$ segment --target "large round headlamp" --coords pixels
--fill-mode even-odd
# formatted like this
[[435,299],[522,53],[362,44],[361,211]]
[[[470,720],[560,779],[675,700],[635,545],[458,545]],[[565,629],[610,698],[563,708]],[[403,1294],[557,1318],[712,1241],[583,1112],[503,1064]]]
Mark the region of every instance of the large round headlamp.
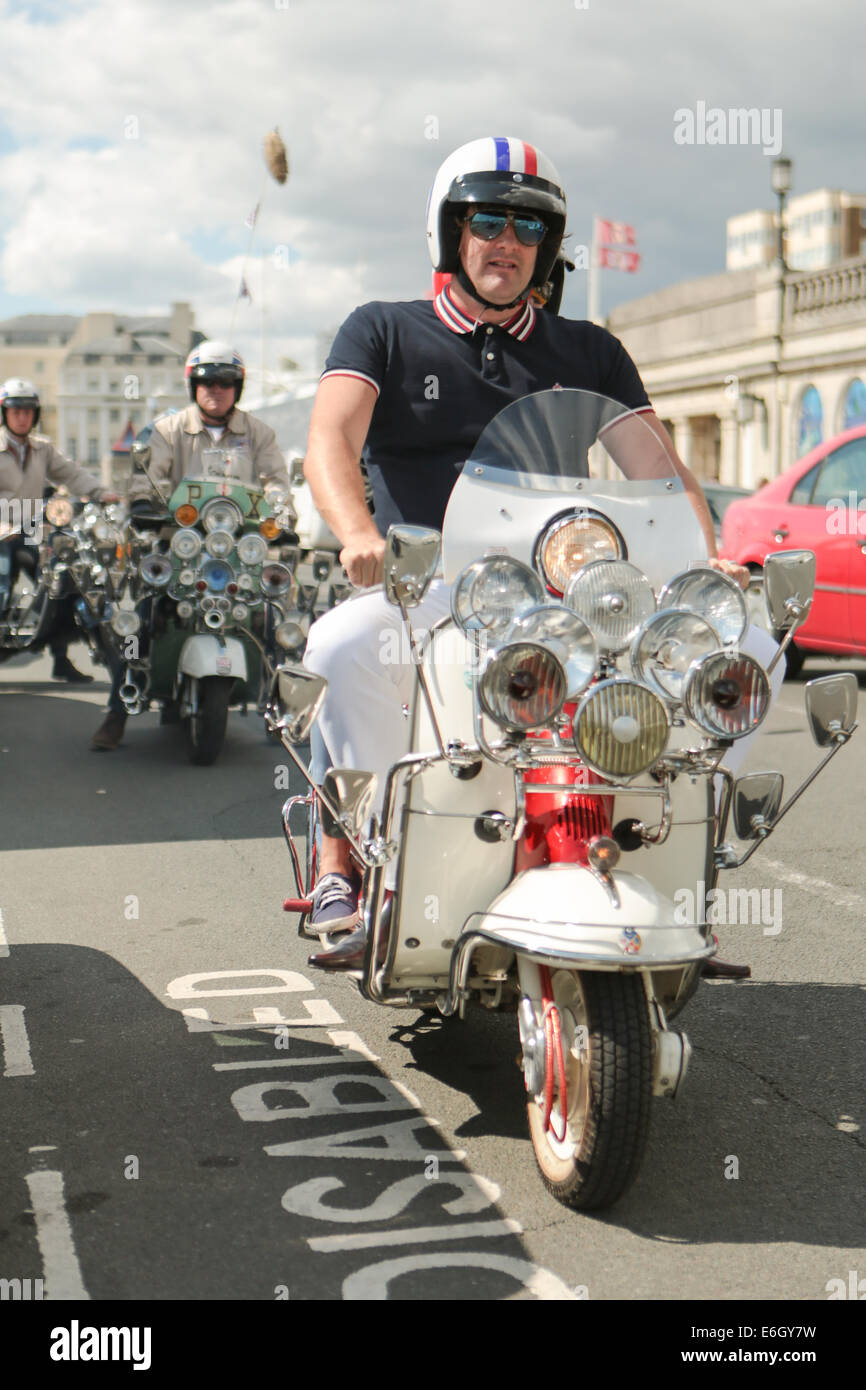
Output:
[[260,534],[250,533],[241,538],[238,542],[237,548],[239,560],[245,565],[252,566],[263,564],[267,556],[267,542]]
[[601,560],[586,566],[570,580],[565,591],[564,602],[584,619],[598,639],[599,645],[605,652],[616,653],[623,651],[633,640],[644,621],[655,611],[656,605],[652,587],[644,574],[625,560]]
[[735,739],[743,737],[758,727],[768,712],[770,701],[769,681],[762,667],[751,656],[717,651],[701,658],[694,663],[684,683],[683,702],[687,715],[704,732],[714,737]]
[[230,565],[220,558],[210,558],[203,563],[200,570],[201,576],[210,591],[214,593],[222,593],[234,577],[233,571]]
[[45,518],[51,525],[59,527],[68,526],[72,521],[74,514],[74,506],[72,501],[69,497],[61,496],[56,496],[49,499],[45,506]]
[[598,665],[598,648],[593,634],[581,617],[563,604],[548,604],[533,607],[518,614],[511,625],[506,636],[507,643],[529,641],[543,644],[558,657],[565,670],[567,683],[567,700],[575,699],[586,689],[596,672]]
[[218,530],[225,530],[232,534],[242,525],[242,514],[240,508],[234,503],[228,500],[220,498],[215,498],[205,504],[201,512],[201,519],[206,531],[211,532]]
[[452,596],[452,616],[464,632],[483,629],[495,641],[501,639],[518,612],[530,606],[543,603],[544,591],[538,576],[525,564],[507,555],[487,558],[469,565],[458,577]]
[[228,530],[218,529],[210,532],[205,539],[205,548],[208,554],[216,558],[226,559],[234,549],[234,537]]
[[166,555],[158,554],[150,554],[141,561],[139,568],[139,573],[144,582],[155,588],[166,588],[171,581],[173,572],[173,565]]
[[535,546],[533,561],[549,591],[559,597],[563,594],[570,579],[587,564],[601,560],[626,558],[626,548],[623,539],[607,518],[583,508],[555,518],[540,535]]
[[646,686],[618,677],[600,682],[585,695],[576,713],[573,726],[574,743],[580,756],[589,767],[605,777],[630,778],[647,770],[661,755],[667,743],[669,725],[667,711],[661,698]]
[[718,635],[707,621],[698,614],[684,610],[665,609],[651,616],[636,637],[630,653],[633,673],[664,698],[678,703],[682,701],[684,683],[692,663],[708,653],[718,651],[720,644]]
[[100,516],[94,520],[90,528],[91,535],[97,543],[116,545],[121,539],[119,532],[106,518]]
[[478,685],[479,700],[484,711],[498,723],[509,730],[522,732],[546,726],[559,713],[566,698],[568,685],[565,671],[559,659],[547,648],[536,642],[519,641],[507,644],[490,655]]
[[171,539],[170,546],[171,550],[180,560],[188,562],[199,556],[202,546],[201,536],[196,531],[184,528],[175,532]]
[[748,610],[744,592],[733,579],[718,570],[702,566],[684,572],[674,577],[662,590],[659,597],[659,608],[684,608],[699,614],[707,620],[719,635],[721,645],[726,646],[739,643],[748,627]]

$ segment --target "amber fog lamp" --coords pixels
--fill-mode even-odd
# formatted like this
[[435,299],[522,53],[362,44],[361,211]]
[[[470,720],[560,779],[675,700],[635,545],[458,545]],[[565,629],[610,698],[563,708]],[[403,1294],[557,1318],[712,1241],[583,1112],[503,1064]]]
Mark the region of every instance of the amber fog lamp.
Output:
[[620,845],[610,836],[599,835],[592,838],[587,847],[587,855],[590,865],[599,872],[608,873],[614,868],[620,859],[621,851]]
[[533,561],[548,590],[557,597],[561,597],[571,578],[586,565],[598,560],[626,558],[626,547],[620,535],[608,520],[600,515],[581,509],[557,518],[544,529],[536,543]]
[[175,513],[175,518],[178,524],[182,526],[190,526],[194,525],[198,518],[198,511],[196,507],[190,503],[180,504]]
[[266,540],[271,541],[275,540],[279,535],[282,529],[281,525],[273,516],[262,521],[259,526],[259,532]]

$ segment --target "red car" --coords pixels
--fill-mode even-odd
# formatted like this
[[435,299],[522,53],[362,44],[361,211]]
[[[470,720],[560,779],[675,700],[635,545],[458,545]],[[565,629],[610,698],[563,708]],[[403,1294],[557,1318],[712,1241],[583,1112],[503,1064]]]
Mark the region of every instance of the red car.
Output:
[[731,503],[723,518],[720,551],[723,556],[759,572],[767,555],[777,550],[808,549],[816,554],[816,587],[811,611],[788,653],[788,674],[796,674],[809,652],[866,656],[866,425],[859,425],[817,446],[753,496]]

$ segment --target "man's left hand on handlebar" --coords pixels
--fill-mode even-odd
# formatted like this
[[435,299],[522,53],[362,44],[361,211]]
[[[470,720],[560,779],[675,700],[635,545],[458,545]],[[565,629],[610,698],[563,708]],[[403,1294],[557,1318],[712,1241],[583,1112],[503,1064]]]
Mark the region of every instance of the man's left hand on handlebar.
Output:
[[746,567],[718,557],[710,557],[707,563],[710,567],[723,573],[733,580],[744,590],[748,590],[751,579],[751,573]]

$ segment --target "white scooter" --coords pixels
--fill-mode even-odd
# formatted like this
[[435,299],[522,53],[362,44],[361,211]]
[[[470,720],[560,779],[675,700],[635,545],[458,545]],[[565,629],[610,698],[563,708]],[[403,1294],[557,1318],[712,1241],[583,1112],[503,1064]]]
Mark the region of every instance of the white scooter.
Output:
[[[751,654],[745,596],[729,578],[706,566],[706,545],[687,494],[656,435],[642,417],[590,393],[554,390],[512,403],[486,428],[452,492],[442,535],[443,578],[451,584],[451,617],[438,622],[415,657],[417,681],[406,754],[387,774],[381,811],[369,821],[376,788],[371,773],[335,768],[304,802],[323,815],[326,831],[347,836],[364,871],[363,908],[368,934],[360,991],[374,1003],[462,1014],[468,1004],[517,1010],[530,1134],[544,1183],[563,1204],[586,1209],[610,1207],[633,1183],[645,1148],[652,1096],[677,1096],[689,1063],[689,1039],[669,1025],[698,986],[703,963],[716,952],[705,904],[720,871],[743,864],[813,777],[781,809],[782,775],[773,771],[734,779],[724,760],[761,724],[770,706],[770,673],[783,652],[763,633],[767,666]],[[407,624],[437,565],[439,533],[398,526],[389,533],[385,559],[385,591]],[[803,551],[772,556],[764,572],[772,627],[790,635],[809,609],[815,557]],[[832,758],[855,728],[856,677],[844,675],[808,683],[805,696],[813,733]],[[287,749],[305,738],[324,697],[324,681],[300,667],[280,668],[281,734]],[[752,843],[739,853],[724,839],[732,805],[737,836]],[[307,909],[310,889],[294,851],[300,910]],[[294,798],[283,809],[287,832]],[[314,836],[308,835],[308,876]]]

